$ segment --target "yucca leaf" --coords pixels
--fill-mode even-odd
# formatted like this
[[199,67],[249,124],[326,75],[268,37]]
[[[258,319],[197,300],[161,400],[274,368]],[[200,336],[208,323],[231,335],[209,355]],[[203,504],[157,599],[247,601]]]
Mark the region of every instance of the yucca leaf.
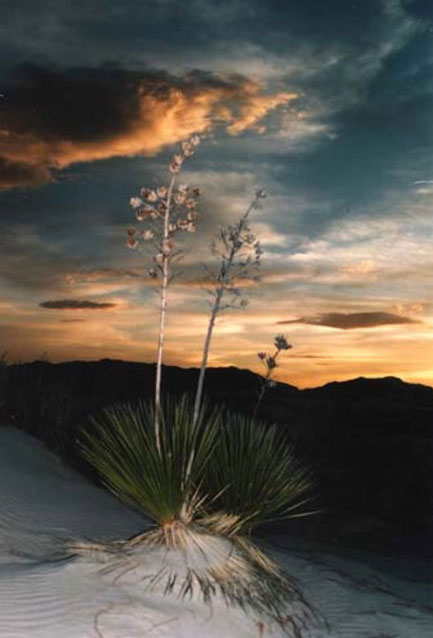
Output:
[[178,402],[166,400],[161,413],[160,432],[161,453],[157,448],[154,430],[154,405],[141,402],[135,405],[121,404],[110,407],[100,415],[91,419],[92,427],[82,433],[81,446],[85,457],[97,471],[105,485],[120,498],[141,511],[161,525],[185,515],[191,507],[199,507],[200,499],[197,495],[197,489],[203,481],[203,476],[215,444],[220,418],[218,411],[203,409],[196,424],[192,421],[192,407],[186,398]]
[[[298,459],[294,448],[287,439],[275,426],[270,427],[240,415],[225,414],[224,423],[206,473],[206,490],[209,495],[219,494],[212,503],[213,512],[209,513],[206,523],[216,529],[225,529],[230,534],[230,516],[233,522],[231,533],[245,533],[260,524],[278,519],[306,515],[305,506],[311,500],[314,485],[311,473]],[[217,523],[218,515],[224,519]]]

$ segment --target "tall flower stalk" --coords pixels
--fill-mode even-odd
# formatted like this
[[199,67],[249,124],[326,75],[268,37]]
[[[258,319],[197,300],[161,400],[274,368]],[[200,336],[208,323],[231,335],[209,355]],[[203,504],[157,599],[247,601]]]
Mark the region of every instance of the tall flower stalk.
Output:
[[[259,189],[246,211],[235,225],[229,225],[220,229],[218,240],[212,244],[212,253],[220,259],[220,266],[217,275],[210,273],[213,287],[209,292],[213,298],[209,322],[204,344],[201,364],[194,405],[193,420],[197,421],[201,405],[205,375],[213,332],[217,316],[221,312],[226,309],[236,307],[246,307],[248,302],[242,295],[241,290],[237,285],[239,281],[255,277],[251,273],[251,268],[259,267],[261,256],[263,252],[259,242],[249,227],[249,215],[253,209],[260,207],[260,200],[266,197],[266,190]],[[232,295],[229,303],[223,303],[224,294]]]
[[159,454],[161,454],[161,439],[160,432],[161,410],[161,387],[163,352],[167,306],[167,290],[172,276],[171,265],[173,260],[182,256],[182,251],[175,249],[174,235],[179,231],[194,232],[197,214],[195,209],[200,192],[198,188],[192,188],[186,185],[181,185],[175,190],[176,180],[184,160],[193,154],[200,141],[199,136],[195,135],[188,140],[181,143],[181,153],[175,154],[169,166],[171,178],[168,186],[161,186],[155,190],[148,188],[141,188],[140,197],[132,197],[129,204],[136,212],[137,220],[145,223],[146,229],[139,232],[133,225],[127,229],[127,246],[135,250],[139,244],[139,237],[150,244],[155,252],[153,258],[155,266],[149,270],[149,277],[154,278],[161,278],[159,311],[160,315],[157,347],[154,410],[154,427],[156,446]]
[[259,352],[257,355],[258,357],[266,367],[266,373],[264,377],[262,377],[259,394],[252,416],[253,421],[256,418],[258,410],[266,392],[276,384],[271,378],[277,365],[277,359],[282,350],[290,350],[293,346],[288,343],[286,337],[282,334],[278,334],[274,339],[275,352],[271,355],[265,352]]

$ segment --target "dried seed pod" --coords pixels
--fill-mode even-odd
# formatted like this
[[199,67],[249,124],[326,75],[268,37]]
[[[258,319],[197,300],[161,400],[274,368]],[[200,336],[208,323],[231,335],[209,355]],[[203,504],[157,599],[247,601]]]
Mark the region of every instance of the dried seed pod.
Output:
[[130,206],[135,209],[139,208],[140,207],[144,204],[143,200],[139,197],[131,197],[129,201]]
[[161,186],[157,188],[156,191],[158,198],[162,199],[166,197],[167,197],[168,191],[167,187],[165,186]]
[[157,201],[158,197],[156,191],[148,188],[145,188],[141,190],[141,194],[143,198],[148,200],[149,201],[153,202]]
[[185,207],[189,209],[191,209],[195,207],[196,205],[196,200],[191,198],[189,198],[185,200]]
[[175,194],[174,199],[174,200],[176,204],[181,205],[185,202],[186,196],[184,193],[180,192],[179,192]]
[[155,212],[155,210],[152,206],[145,205],[137,211],[136,216],[138,221],[144,221],[145,219],[152,218],[152,216]]
[[180,168],[180,164],[174,161],[172,162],[171,162],[169,166],[169,170],[172,174],[176,174],[179,173]]

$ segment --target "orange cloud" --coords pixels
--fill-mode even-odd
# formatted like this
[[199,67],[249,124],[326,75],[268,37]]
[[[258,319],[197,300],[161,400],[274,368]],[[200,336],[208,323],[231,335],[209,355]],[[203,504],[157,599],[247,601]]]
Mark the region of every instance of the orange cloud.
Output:
[[14,88],[4,94],[5,113],[0,132],[0,163],[3,169],[0,187],[7,188],[23,185],[33,186],[54,179],[54,171],[78,162],[88,162],[122,156],[153,155],[166,145],[171,145],[196,133],[206,133],[219,123],[224,124],[229,135],[237,135],[248,129],[264,131],[263,119],[273,110],[288,103],[297,97],[296,93],[282,92],[266,96],[260,84],[239,76],[214,76],[210,74],[194,73],[181,78],[153,72],[142,73],[102,69],[82,69],[59,72],[28,66],[21,70],[20,80]]

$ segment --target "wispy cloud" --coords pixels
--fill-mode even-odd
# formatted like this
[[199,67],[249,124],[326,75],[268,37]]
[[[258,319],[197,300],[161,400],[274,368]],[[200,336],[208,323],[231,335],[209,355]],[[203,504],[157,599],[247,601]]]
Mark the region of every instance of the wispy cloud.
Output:
[[329,313],[324,313],[314,316],[307,316],[292,320],[283,321],[279,321],[278,324],[285,324],[302,323],[312,325],[323,326],[346,330],[361,328],[373,328],[388,325],[415,323],[419,323],[415,320],[409,318],[386,312],[339,313],[333,312]]

